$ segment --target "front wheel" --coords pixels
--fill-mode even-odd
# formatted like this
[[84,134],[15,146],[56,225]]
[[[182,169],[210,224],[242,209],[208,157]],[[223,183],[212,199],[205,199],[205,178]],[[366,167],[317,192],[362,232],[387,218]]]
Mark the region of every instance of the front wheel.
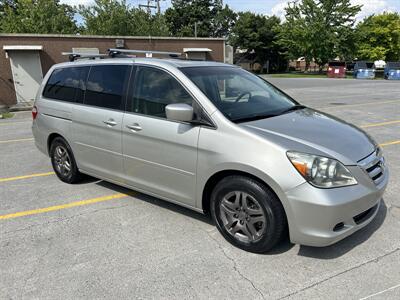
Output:
[[56,137],[52,142],[50,148],[50,155],[53,168],[57,176],[61,181],[72,184],[77,182],[81,180],[82,176],[78,169],[71,149],[68,143],[61,137]]
[[225,238],[232,244],[240,248],[250,252],[261,253],[266,252],[272,248],[285,236],[287,224],[285,212],[279,200],[273,192],[264,185],[257,181],[247,177],[234,175],[226,177],[217,184],[212,193],[211,198],[211,213],[214,221],[218,229]]

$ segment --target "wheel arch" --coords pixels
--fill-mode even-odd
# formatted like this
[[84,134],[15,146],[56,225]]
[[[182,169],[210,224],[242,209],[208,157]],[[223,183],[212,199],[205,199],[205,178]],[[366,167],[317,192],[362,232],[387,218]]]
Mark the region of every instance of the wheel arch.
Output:
[[204,214],[209,215],[210,211],[210,202],[211,194],[214,188],[219,181],[228,176],[235,175],[239,175],[250,178],[264,185],[274,193],[281,203],[284,209],[287,220],[288,219],[285,201],[282,201],[283,195],[283,191],[281,191],[276,183],[272,181],[272,179],[268,180],[267,178],[254,174],[254,172],[249,172],[244,170],[234,169],[223,169],[225,170],[220,170],[216,172],[211,176],[207,180],[202,191],[202,195],[201,199],[202,203],[202,209]]
[[64,139],[65,140],[66,140],[61,134],[54,132],[50,134],[47,139],[47,151],[50,156],[50,149],[51,145],[55,138],[60,137]]

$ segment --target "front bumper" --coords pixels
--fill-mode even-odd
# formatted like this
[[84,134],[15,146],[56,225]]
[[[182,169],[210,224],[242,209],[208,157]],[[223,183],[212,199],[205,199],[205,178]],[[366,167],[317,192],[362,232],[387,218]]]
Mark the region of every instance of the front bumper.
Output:
[[327,189],[320,189],[312,186],[306,182],[286,192],[288,207],[286,207],[288,216],[290,238],[291,242],[304,245],[321,247],[330,245],[335,243],[350,235],[368,224],[372,221],[378,212],[383,194],[388,182],[389,173],[386,168],[383,180],[377,185],[367,176],[361,168],[354,166],[350,170],[358,181],[357,185],[339,188]]

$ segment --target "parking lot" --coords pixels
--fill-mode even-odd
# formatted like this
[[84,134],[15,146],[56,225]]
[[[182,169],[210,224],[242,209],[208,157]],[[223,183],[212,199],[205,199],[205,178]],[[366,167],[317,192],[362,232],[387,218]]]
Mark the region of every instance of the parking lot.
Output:
[[17,113],[14,118],[0,121],[0,299],[38,298],[52,299],[101,298],[176,299],[311,299],[315,298],[336,299],[400,299],[400,82],[322,79],[275,79],[269,80],[304,104],[341,118],[365,129],[382,147],[392,176],[384,197],[384,202],[374,221],[361,231],[330,247],[316,248],[283,243],[272,252],[262,255],[248,253],[233,247],[225,240],[207,218],[202,215],[166,202],[95,179],[89,179],[80,184],[68,185],[61,182],[52,172],[50,160],[35,148],[31,131],[31,118],[28,112]]

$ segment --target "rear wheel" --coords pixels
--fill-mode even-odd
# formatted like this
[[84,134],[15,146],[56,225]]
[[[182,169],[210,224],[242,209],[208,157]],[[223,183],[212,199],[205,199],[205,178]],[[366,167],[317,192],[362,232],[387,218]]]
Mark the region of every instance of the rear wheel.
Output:
[[211,198],[211,214],[218,229],[221,233],[229,242],[238,247],[247,251],[258,253],[262,253],[267,251],[274,247],[285,235],[286,231],[286,216],[283,208],[279,200],[271,190],[257,181],[247,177],[241,176],[228,176],[219,182],[213,190]]
[[68,183],[75,183],[81,180],[82,176],[78,169],[71,149],[67,142],[61,137],[56,137],[52,142],[50,148],[50,155],[53,168],[56,174],[61,181]]

